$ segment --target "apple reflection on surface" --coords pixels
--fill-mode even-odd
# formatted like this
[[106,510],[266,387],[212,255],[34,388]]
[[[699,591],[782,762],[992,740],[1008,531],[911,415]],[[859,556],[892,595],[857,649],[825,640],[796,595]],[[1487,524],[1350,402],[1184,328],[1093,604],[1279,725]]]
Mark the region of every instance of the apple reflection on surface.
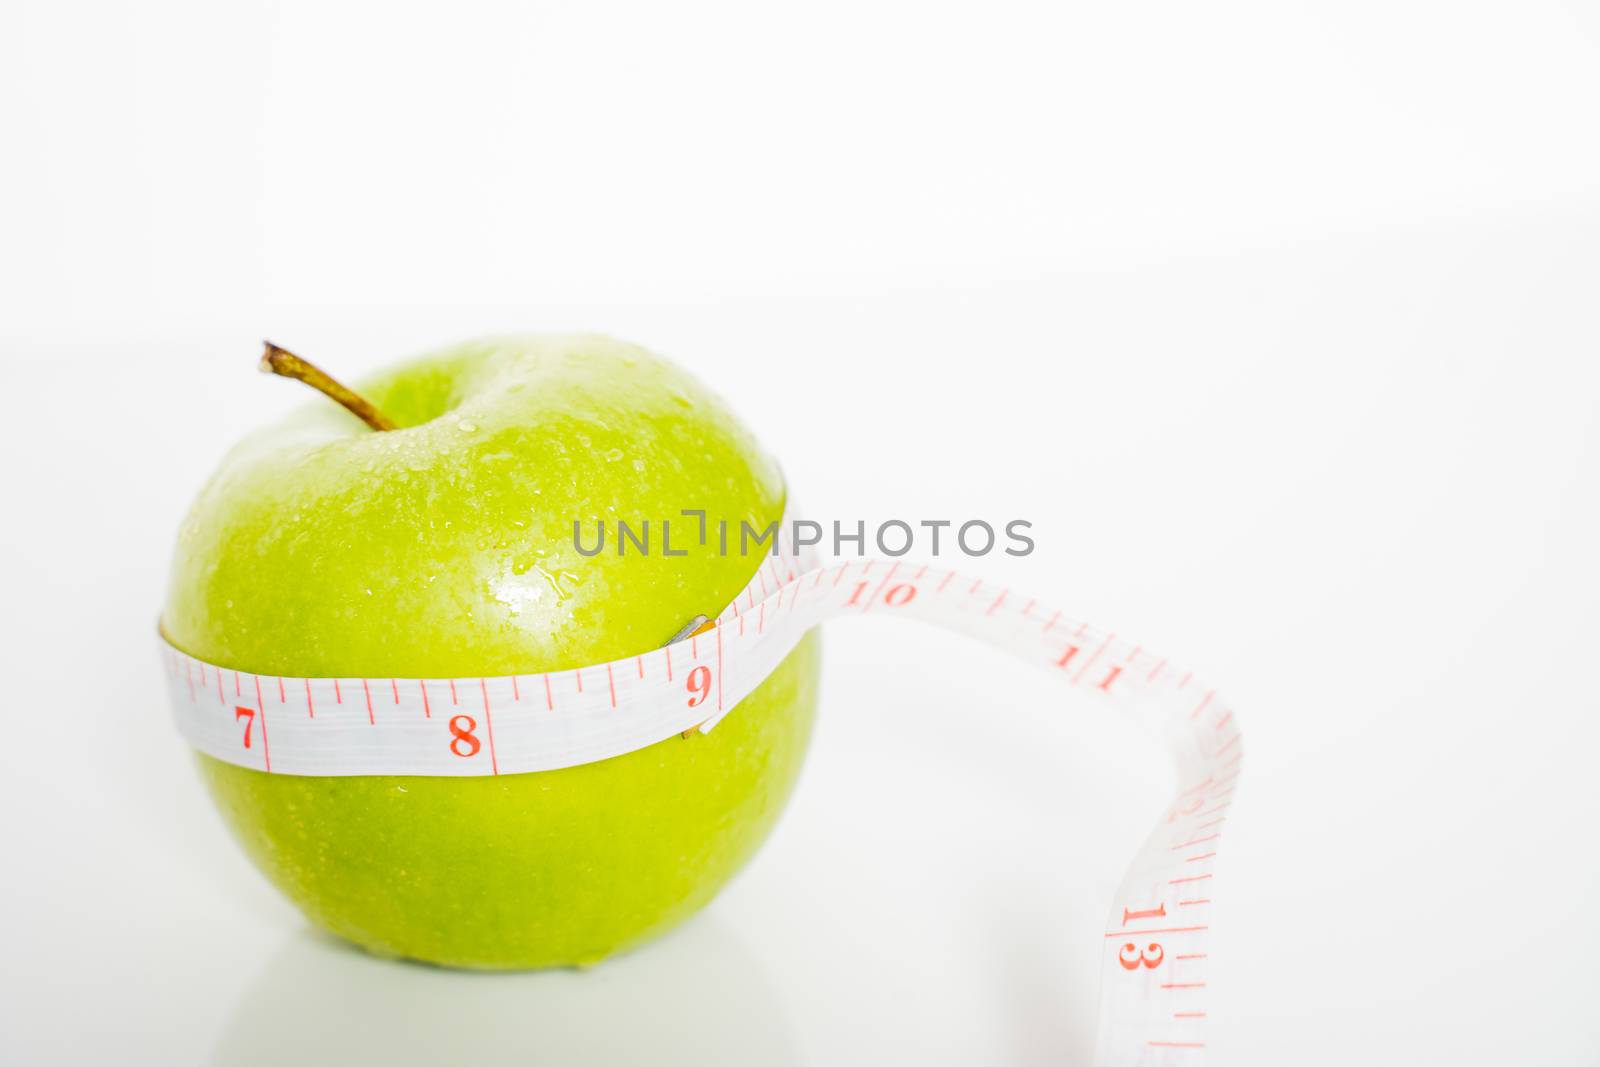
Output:
[[746,1063],[779,1066],[797,1062],[779,998],[764,968],[734,931],[705,914],[667,937],[587,971],[567,970],[521,973],[474,973],[379,959],[308,928],[294,933],[248,989],[223,1029],[213,1061],[226,1065],[332,1062],[403,1064],[592,1064],[601,1065]]

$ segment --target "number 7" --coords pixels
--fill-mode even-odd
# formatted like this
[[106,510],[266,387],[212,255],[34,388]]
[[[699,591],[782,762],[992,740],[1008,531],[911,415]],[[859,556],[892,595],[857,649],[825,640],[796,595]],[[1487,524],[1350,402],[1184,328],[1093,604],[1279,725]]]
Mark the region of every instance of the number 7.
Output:
[[248,749],[252,746],[251,737],[254,718],[256,713],[255,709],[242,706],[236,706],[235,711],[236,722],[241,719],[247,719],[243,741],[244,747]]

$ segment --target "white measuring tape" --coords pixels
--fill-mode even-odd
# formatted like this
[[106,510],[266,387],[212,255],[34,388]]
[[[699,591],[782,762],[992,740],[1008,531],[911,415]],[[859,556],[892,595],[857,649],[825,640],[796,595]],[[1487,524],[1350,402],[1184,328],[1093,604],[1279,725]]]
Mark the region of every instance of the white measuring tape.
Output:
[[1204,1058],[1208,950],[1215,864],[1243,756],[1240,729],[1226,703],[1189,672],[1112,633],[1103,632],[1030,598],[945,569],[881,559],[825,562],[787,540],[793,524],[784,520],[771,557],[708,630],[663,648],[607,663],[543,674],[445,679],[299,678],[250,674],[205,663],[162,641],[168,684],[180,731],[196,749],[233,764],[277,774],[465,776],[535,772],[606,759],[696,728],[707,732],[763,681],[811,628],[830,618],[870,612],[920,619],[970,635],[1047,670],[1077,689],[1125,710],[1163,740],[1178,770],[1179,792],[1123,877],[1104,938],[1097,1064],[1197,1064]]

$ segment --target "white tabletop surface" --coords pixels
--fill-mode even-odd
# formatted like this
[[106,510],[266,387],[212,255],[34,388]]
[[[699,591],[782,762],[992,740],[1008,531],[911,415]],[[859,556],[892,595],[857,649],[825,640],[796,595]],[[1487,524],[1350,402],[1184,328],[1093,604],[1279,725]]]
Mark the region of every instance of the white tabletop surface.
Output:
[[[454,172],[424,159],[422,176],[378,162],[416,137],[450,138],[465,89],[404,97],[414,119],[350,120],[380,94],[338,66],[371,22],[338,16],[313,38],[314,6],[289,3],[213,29],[244,65],[271,50],[277,76],[237,83],[210,51],[194,60],[216,93],[189,93],[158,60],[192,43],[191,12],[161,7],[126,56],[113,30],[84,35],[42,4],[26,4],[35,48],[7,76],[53,101],[22,134],[44,168],[6,175],[31,204],[6,263],[4,454],[9,464],[0,623],[8,729],[0,749],[0,1059],[10,1063],[1085,1063],[1093,1048],[1101,929],[1121,867],[1162,808],[1171,779],[1150,741],[1032,673],[948,635],[870,617],[828,627],[821,722],[796,797],[768,846],[712,906],[673,935],[591,972],[485,977],[377,961],[319,936],[255,873],[223,830],[167,717],[152,634],[175,527],[189,499],[231,440],[303,398],[252,370],[263,333],[352,375],[441,342],[512,328],[601,328],[673,354],[722,392],[764,439],[813,515],[848,518],[1024,517],[1035,523],[1036,554],[971,564],[1204,670],[1236,705],[1250,752],[1217,879],[1209,1044],[1217,1064],[1600,1063],[1596,997],[1600,596],[1600,169],[1580,118],[1595,87],[1593,27],[1549,4],[1504,21],[1451,6],[1274,24],[1303,50],[1265,59],[1237,34],[1269,8],[1187,26],[1177,5],[1150,44],[1167,63],[1190,63],[1184,39],[1211,49],[1219,82],[1125,78],[1116,113],[1068,132],[1134,167],[1121,175],[1028,158],[940,155],[940,129],[912,127],[907,155],[873,157],[884,118],[841,90],[817,104],[844,131],[813,168],[821,134],[797,134],[795,175],[773,160],[784,140],[767,131],[741,156],[706,124],[697,149],[743,169],[726,201],[663,166],[665,192],[524,176],[565,209],[512,215],[502,242],[481,202],[512,195],[491,114],[451,142],[459,160],[490,144],[481,187],[408,222],[405,204]],[[540,136],[576,158],[619,151],[577,124],[616,118],[637,139],[689,106],[759,107],[714,82],[663,80],[642,118],[601,78]],[[55,119],[88,122],[116,150],[124,106],[139,109],[128,177],[94,193],[92,143],[49,132]],[[71,41],[148,95],[135,105],[53,71]],[[696,32],[645,22],[615,60],[648,81],[652,33],[697,56]],[[870,50],[832,57],[851,90],[874,86]],[[936,98],[958,133],[985,130],[953,90]],[[440,62],[498,85],[448,32]],[[375,45],[364,68],[382,86],[410,68]],[[386,48],[421,47],[435,26],[401,20]],[[571,14],[565,31],[598,48],[604,16]],[[1163,157],[1120,120],[1148,119],[1178,155]],[[1287,101],[1257,90],[1240,63],[1270,66]],[[1015,81],[973,90],[984,103],[1034,99]],[[916,226],[952,204],[946,249]],[[1080,41],[1071,54],[1108,79],[1116,65]],[[1269,144],[1252,135],[1292,112],[1305,120]],[[893,25],[867,21],[861,48],[899,38]],[[607,200],[625,224],[583,237]],[[828,184],[864,151],[862,187]],[[932,85],[945,66],[925,56],[908,79]],[[651,150],[680,163],[685,143],[661,135]],[[1124,49],[1144,30],[1106,15]],[[931,32],[953,46],[966,31],[940,18]],[[306,78],[344,103],[325,116]],[[737,75],[772,91],[758,57]],[[1243,187],[1214,166],[1255,163]],[[1505,72],[1495,96],[1471,72]],[[1015,40],[1031,17],[1006,7]]]

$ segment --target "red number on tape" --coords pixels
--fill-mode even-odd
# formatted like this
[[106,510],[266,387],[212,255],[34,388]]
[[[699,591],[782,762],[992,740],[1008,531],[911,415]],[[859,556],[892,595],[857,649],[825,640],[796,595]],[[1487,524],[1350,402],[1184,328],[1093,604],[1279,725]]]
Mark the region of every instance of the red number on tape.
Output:
[[1148,969],[1156,969],[1164,960],[1164,951],[1161,945],[1152,943],[1141,953],[1137,945],[1131,942],[1123,944],[1119,951],[1118,960],[1123,968],[1130,971],[1137,970],[1141,965]]
[[[880,600],[888,606],[895,607],[902,606],[908,603],[915,597],[917,590],[914,585],[907,583],[900,583],[881,593],[875,593],[870,599],[874,602]],[[865,595],[873,583],[869,581],[862,581],[857,583],[845,606],[865,605],[868,599]]]
[[451,718],[448,725],[452,736],[450,750],[459,757],[468,758],[477,755],[481,747],[481,743],[474,735],[477,723],[471,716],[460,714]]
[[252,748],[252,732],[253,724],[256,713],[255,709],[242,706],[236,706],[235,711],[236,722],[242,719],[246,720],[243,742],[243,746],[247,749]]
[[696,707],[703,703],[709,694],[711,685],[711,673],[709,667],[702,665],[692,670],[687,679],[687,689],[691,695],[688,701],[688,707]]
[[887,590],[884,596],[884,603],[889,606],[902,606],[910,602],[916,594],[915,586],[908,584],[899,584]]

